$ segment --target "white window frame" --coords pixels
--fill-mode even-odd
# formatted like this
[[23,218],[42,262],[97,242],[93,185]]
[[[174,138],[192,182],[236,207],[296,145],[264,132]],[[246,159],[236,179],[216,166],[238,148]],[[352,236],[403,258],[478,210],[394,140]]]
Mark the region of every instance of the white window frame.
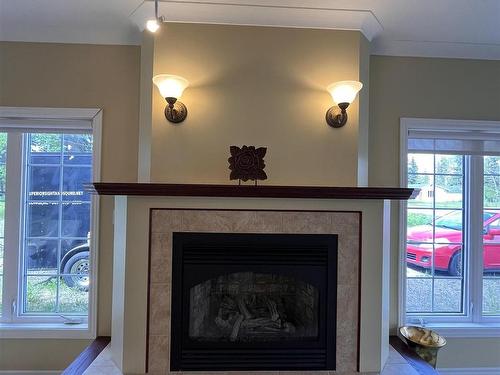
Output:
[[[467,316],[440,316],[427,317],[423,314],[423,321],[417,318],[409,319],[406,314],[406,261],[407,213],[407,202],[403,200],[400,204],[399,224],[398,291],[398,320],[399,326],[418,323],[432,328],[449,337],[500,337],[500,317],[490,317],[482,316],[482,298],[483,256],[471,257],[468,267],[469,276],[464,278],[464,293],[467,300],[466,306],[471,310]],[[408,130],[413,129],[433,129],[448,130],[469,129],[491,131],[500,131],[500,121],[478,121],[418,118],[400,118],[400,187],[407,187],[408,145]],[[470,211],[468,224],[472,238],[468,238],[469,244],[476,244],[475,246],[483,246],[482,228],[483,224],[482,213],[483,203],[482,184],[475,184],[469,187],[466,181],[466,189],[475,189],[469,194],[474,202],[463,201],[465,206],[477,208]],[[476,163],[475,168],[470,169],[477,174],[470,179],[474,181],[483,181],[482,166],[482,157],[470,157],[471,163]],[[480,308],[472,308],[477,305]]]
[[[100,197],[94,194],[91,198],[91,216],[90,261],[89,278],[90,276],[88,318],[75,325],[65,324],[65,318],[58,316],[20,316],[16,312],[21,303],[19,283],[20,271],[20,253],[6,257],[4,251],[4,275],[10,273],[9,280],[17,279],[10,282],[11,287],[3,297],[3,304],[8,303],[12,307],[7,315],[1,316],[0,329],[0,338],[59,338],[92,339],[96,337],[97,323],[98,259],[99,229],[99,213]],[[0,107],[0,128],[5,131],[11,129],[19,133],[11,133],[14,137],[9,136],[8,154],[20,167],[22,162],[20,144],[20,140],[12,141],[16,137],[22,137],[21,130],[32,132],[36,129],[76,130],[87,127],[90,122],[93,138],[93,148],[92,177],[94,182],[99,182],[101,178],[101,149],[102,127],[102,110],[93,108],[70,108]],[[12,233],[19,238],[20,234],[19,226],[21,210],[20,194],[17,194],[18,200],[6,205],[5,218],[5,233]],[[20,191],[19,181],[22,181],[21,168],[13,169],[10,174],[19,174],[12,179],[16,185],[9,189]],[[14,247],[18,247],[19,240],[14,238]],[[16,290],[11,290],[16,283]],[[7,180],[7,190],[9,187],[9,180]],[[12,167],[14,163],[7,163]]]

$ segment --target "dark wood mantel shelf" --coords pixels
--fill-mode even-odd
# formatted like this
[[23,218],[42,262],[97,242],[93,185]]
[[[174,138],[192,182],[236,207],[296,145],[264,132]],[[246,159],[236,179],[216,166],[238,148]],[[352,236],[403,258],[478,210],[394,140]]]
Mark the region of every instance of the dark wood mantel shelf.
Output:
[[88,189],[100,195],[158,196],[214,197],[240,197],[263,198],[300,198],[323,199],[378,199],[401,200],[413,199],[419,190],[408,188],[364,187],[321,187],[299,186],[276,186],[262,185],[258,186],[244,185],[182,184],[142,183],[93,183]]

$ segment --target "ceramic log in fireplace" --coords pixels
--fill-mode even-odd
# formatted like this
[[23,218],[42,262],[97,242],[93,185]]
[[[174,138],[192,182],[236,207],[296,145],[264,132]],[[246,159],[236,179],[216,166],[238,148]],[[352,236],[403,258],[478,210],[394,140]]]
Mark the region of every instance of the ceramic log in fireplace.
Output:
[[171,370],[205,371],[210,370],[335,370],[336,356],[337,246],[337,235],[329,234],[241,234],[219,233],[173,233],[173,255],[171,337]]

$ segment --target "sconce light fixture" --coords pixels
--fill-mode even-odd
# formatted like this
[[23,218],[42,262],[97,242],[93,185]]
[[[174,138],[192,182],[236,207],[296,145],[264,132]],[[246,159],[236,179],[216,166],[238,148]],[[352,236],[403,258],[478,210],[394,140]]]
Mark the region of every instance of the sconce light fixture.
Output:
[[187,113],[187,108],[183,103],[178,100],[187,86],[190,85],[188,81],[182,77],[174,75],[164,74],[153,76],[153,82],[167,102],[164,113],[167,120],[173,123],[179,123],[185,120]]
[[331,95],[336,106],[330,107],[326,113],[326,120],[327,124],[335,128],[339,128],[345,125],[348,117],[346,110],[349,105],[354,101],[358,92],[362,89],[363,85],[361,82],[355,81],[339,81],[328,86],[327,89]]

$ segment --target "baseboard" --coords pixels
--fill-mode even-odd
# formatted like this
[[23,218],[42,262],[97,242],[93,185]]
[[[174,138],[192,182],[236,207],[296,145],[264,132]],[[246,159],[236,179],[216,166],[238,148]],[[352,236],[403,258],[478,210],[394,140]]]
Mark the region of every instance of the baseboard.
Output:
[[449,374],[452,375],[477,375],[481,374],[496,375],[500,374],[500,368],[496,367],[498,368],[438,368],[439,373],[443,375]]
[[60,375],[62,371],[34,371],[18,370],[14,371],[4,370],[0,370],[0,375]]

